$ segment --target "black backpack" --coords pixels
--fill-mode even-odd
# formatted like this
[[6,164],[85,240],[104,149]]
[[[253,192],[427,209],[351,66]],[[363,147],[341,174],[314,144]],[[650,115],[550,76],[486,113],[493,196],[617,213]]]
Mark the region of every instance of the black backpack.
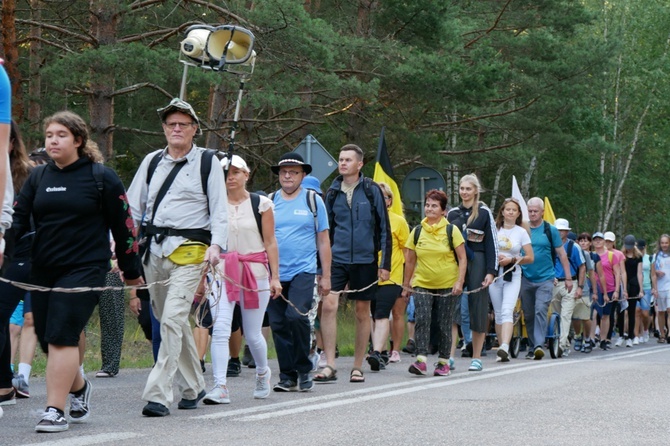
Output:
[[[207,185],[213,159],[216,156],[219,160],[226,155],[211,149],[205,149],[201,155],[201,166],[200,171],[202,188],[204,195],[207,195]],[[149,185],[153,175],[159,163],[163,156],[163,151],[159,151],[151,160],[149,164],[147,173],[146,184]]]

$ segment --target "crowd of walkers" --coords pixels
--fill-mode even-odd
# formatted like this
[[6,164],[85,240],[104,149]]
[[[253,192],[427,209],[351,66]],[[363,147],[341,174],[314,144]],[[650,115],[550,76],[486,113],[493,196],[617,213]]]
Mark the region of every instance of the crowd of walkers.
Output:
[[[281,188],[267,196],[246,190],[252,172],[243,157],[231,154],[222,157],[193,143],[201,131],[199,118],[189,103],[176,98],[158,112],[167,146],[145,156],[127,192],[113,170],[102,165],[102,158],[82,118],[69,111],[56,113],[44,121],[46,165],[32,166],[17,135],[12,138],[15,205],[3,208],[2,227],[8,230],[4,277],[46,287],[30,293],[2,282],[0,288],[0,405],[16,404],[16,397],[29,397],[30,365],[22,361],[14,374],[9,332],[10,318],[22,299],[25,326],[33,326],[37,342],[48,355],[46,408],[35,428],[37,432],[61,432],[90,418],[92,383],[82,371],[85,327],[96,305],[100,305],[103,363],[96,377],[113,378],[118,374],[123,333],[123,291],[99,292],[98,287],[127,284],[131,312],[150,316],[146,332],[153,340],[155,362],[142,393],[144,417],[169,416],[176,389],[179,410],[197,409],[198,404],[230,404],[233,399],[226,379],[240,373],[241,332],[246,344],[244,363],[256,368],[252,398],[265,399],[273,392],[313,391],[315,383],[337,382],[337,314],[340,303],[351,300],[355,315],[354,361],[348,377],[350,383],[365,383],[367,368],[376,373],[399,361],[407,314],[411,327],[405,351],[414,355],[407,370],[414,375],[428,375],[429,356],[436,355],[432,376],[447,377],[456,367],[455,354],[470,358],[469,372],[480,372],[492,337],[497,342],[496,361],[508,363],[517,302],[521,302],[527,359],[543,359],[548,315],[560,314],[560,351],[565,358],[572,350],[588,353],[594,348],[631,347],[650,340],[655,327],[659,343],[666,343],[666,318],[670,287],[670,235],[661,235],[653,254],[648,254],[646,242],[626,235],[619,252],[613,232],[575,233],[566,219],[544,222],[544,202],[536,197],[528,200],[528,221],[523,221],[521,202],[508,197],[495,215],[481,200],[482,187],[476,175],[464,175],[459,182],[460,203],[450,208],[444,191],[429,190],[424,197],[424,219],[414,228],[390,209],[396,197],[388,184],[375,182],[361,174],[365,156],[359,146],[349,143],[339,150],[338,175],[325,192],[311,172],[313,167],[295,152],[285,153],[271,169]],[[274,383],[267,353],[269,332],[273,338],[279,369]],[[211,336],[212,383],[206,383],[204,357]],[[148,301],[135,288],[151,283]],[[87,288],[76,295],[51,288]],[[195,332],[190,317],[195,314]]]

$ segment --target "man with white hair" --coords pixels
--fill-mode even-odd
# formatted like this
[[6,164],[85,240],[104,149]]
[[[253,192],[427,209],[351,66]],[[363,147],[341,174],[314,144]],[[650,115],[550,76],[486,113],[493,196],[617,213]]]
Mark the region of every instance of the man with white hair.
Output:
[[539,360],[544,357],[543,344],[546,336],[548,307],[552,299],[556,259],[561,263],[565,276],[564,285],[568,293],[572,292],[573,282],[569,264],[559,233],[555,226],[543,221],[544,209],[544,201],[538,197],[533,197],[527,203],[531,232],[531,243],[535,258],[532,264],[522,265],[523,274],[521,288],[521,297],[525,323],[529,339],[529,351],[525,358]]
[[[581,298],[585,280],[585,261],[580,246],[573,241],[568,239],[568,235],[570,228],[568,220],[559,217],[555,222],[555,226],[559,233],[568,259],[570,272],[570,276],[566,275],[562,265],[557,258],[554,266],[556,280],[554,284],[552,303],[551,301],[552,312],[560,313],[561,317],[561,329],[559,347],[562,351],[562,356],[567,357],[570,351],[570,341],[568,337],[571,325],[573,312],[577,301]],[[572,290],[569,292],[565,284],[569,277],[573,282]],[[578,285],[573,286],[576,280]]]

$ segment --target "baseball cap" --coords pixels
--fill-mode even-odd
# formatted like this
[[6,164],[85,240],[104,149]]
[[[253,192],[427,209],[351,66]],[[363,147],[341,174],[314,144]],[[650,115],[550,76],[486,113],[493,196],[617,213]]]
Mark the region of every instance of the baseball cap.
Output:
[[563,218],[559,218],[555,220],[554,226],[559,230],[566,230],[568,231],[572,228],[570,228],[568,220],[567,220]]
[[592,235],[592,239],[599,238],[604,239],[604,236],[602,232],[596,232]]
[[642,239],[638,239],[636,243],[637,243],[637,245],[638,249],[642,250],[642,249],[646,248],[647,245],[646,240]]
[[623,243],[624,248],[627,249],[633,249],[635,246],[636,242],[636,238],[632,235],[631,236],[630,234],[625,236]]
[[612,241],[613,243],[616,239],[616,237],[614,233],[610,231],[606,231],[604,235],[604,239],[607,241]]
[[170,103],[166,106],[162,108],[156,109],[162,122],[165,122],[169,114],[173,112],[181,112],[186,114],[192,117],[195,122],[198,126],[198,135],[201,135],[202,133],[199,120],[192,106],[187,102],[178,98],[173,98]]
[[[237,155],[232,155],[230,165],[236,167],[249,173],[250,169],[244,159]],[[228,166],[228,156],[222,158],[220,162],[221,165],[225,170]]]

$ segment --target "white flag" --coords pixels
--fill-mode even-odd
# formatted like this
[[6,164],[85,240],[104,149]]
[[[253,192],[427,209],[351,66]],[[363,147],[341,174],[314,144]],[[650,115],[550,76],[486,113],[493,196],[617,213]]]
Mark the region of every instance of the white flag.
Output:
[[529,218],[527,206],[518,186],[517,181],[515,176],[513,176],[512,191],[512,197],[516,199],[519,203],[521,208],[522,218],[523,221],[529,221]]

